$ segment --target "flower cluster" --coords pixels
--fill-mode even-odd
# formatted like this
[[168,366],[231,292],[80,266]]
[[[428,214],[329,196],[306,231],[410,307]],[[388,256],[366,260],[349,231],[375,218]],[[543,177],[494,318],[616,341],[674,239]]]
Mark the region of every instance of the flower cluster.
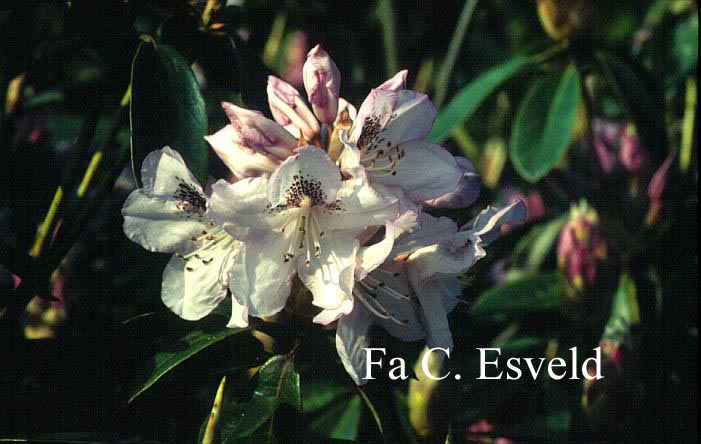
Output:
[[290,84],[271,75],[268,82],[268,99],[274,122],[255,112],[227,103],[221,104],[231,123],[206,139],[231,172],[230,176],[205,188],[193,177],[176,151],[167,147],[147,155],[142,167],[143,188],[134,191],[123,206],[124,230],[128,237],[151,251],[174,253],[163,274],[162,299],[169,308],[183,318],[193,320],[207,315],[230,293],[233,302],[229,327],[247,327],[249,316],[266,317],[282,311],[297,280],[310,291],[313,303],[319,310],[313,321],[326,325],[337,321],[336,347],[345,367],[358,385],[370,326],[378,325],[405,341],[425,338],[429,346],[453,347],[446,315],[454,308],[461,293],[458,277],[486,254],[484,248],[499,234],[501,225],[524,219],[526,207],[519,201],[502,209],[488,208],[462,228],[447,217],[433,217],[422,210],[426,207],[463,208],[472,204],[479,193],[479,177],[471,163],[426,140],[437,111],[426,95],[405,89],[407,71],[402,71],[372,91],[358,109],[340,97],[340,70],[319,45],[310,51],[302,71],[308,101]]

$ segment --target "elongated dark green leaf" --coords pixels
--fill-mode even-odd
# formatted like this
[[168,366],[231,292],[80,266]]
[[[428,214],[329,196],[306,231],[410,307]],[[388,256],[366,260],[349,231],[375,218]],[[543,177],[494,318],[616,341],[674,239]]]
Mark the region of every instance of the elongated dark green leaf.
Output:
[[158,352],[146,364],[143,371],[138,374],[130,393],[128,402],[132,401],[175,367],[202,350],[228,337],[236,334],[242,331],[241,329],[233,329],[226,328],[213,332],[206,332],[199,330],[191,331],[171,345],[168,349]]
[[138,47],[132,66],[130,117],[132,136],[132,165],[138,183],[141,187],[140,167],[143,160],[149,152],[167,145],[178,151],[183,157],[188,167],[203,184],[208,171],[208,146],[203,138],[207,131],[207,118],[204,101],[200,93],[198,83],[187,62],[175,49],[163,44],[156,45],[152,42],[142,42]]
[[546,175],[557,163],[568,148],[576,121],[578,108],[580,104],[580,84],[578,72],[573,65],[561,72],[537,79],[520,104],[513,124],[510,145],[510,157],[514,167],[524,179],[534,182]]
[[562,289],[559,273],[551,272],[552,273],[529,275],[494,287],[481,294],[471,309],[473,315],[484,318],[505,318],[516,317],[536,312],[552,309],[558,307],[561,301]]
[[531,57],[519,56],[512,59],[485,72],[460,90],[453,98],[441,111],[437,117],[432,130],[427,137],[431,141],[437,143],[447,139],[455,128],[469,118],[495,89],[509,78],[526,69],[535,65],[534,61]]
[[[271,358],[259,369],[257,386],[249,400],[244,402],[238,402],[232,399],[227,401],[222,408],[220,423],[221,423],[220,436],[222,444],[241,442],[241,438],[251,436],[265,424],[272,420],[275,411],[282,402],[302,411],[300,378],[290,357],[280,355]],[[272,438],[272,425],[266,433]]]

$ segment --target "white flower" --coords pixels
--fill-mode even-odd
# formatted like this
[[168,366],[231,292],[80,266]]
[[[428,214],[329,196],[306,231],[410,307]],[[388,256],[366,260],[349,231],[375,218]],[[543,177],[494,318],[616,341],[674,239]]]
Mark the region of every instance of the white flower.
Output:
[[342,309],[347,313],[352,307],[353,276],[359,242],[357,236],[369,226],[380,225],[397,217],[398,205],[396,198],[380,195],[360,179],[342,181],[339,169],[323,150],[313,147],[301,147],[270,176],[245,179],[232,184],[221,181],[214,184],[207,215],[243,243],[241,254],[233,257],[230,287],[233,296],[255,316],[268,316],[278,312],[284,307],[295,273],[312,293],[314,304],[325,309]]
[[463,175],[463,171],[449,152],[440,146],[423,140],[431,128],[436,115],[436,109],[426,95],[413,91],[401,89],[406,75],[399,73],[380,87],[372,90],[361,106],[349,132],[341,135],[345,147],[339,160],[343,172],[353,177],[366,177],[373,185],[377,183],[401,188],[413,202],[429,201],[450,193],[457,189]]
[[[232,258],[238,254],[240,243],[206,217],[207,198],[200,184],[187,168],[179,153],[168,146],[149,154],[144,160],[141,171],[143,187],[135,190],[129,195],[122,209],[124,220],[123,229],[128,238],[150,251],[174,254],[163,272],[161,296],[164,303],[175,313],[187,320],[197,320],[207,315],[226,297]],[[246,308],[234,302],[232,306],[232,315],[228,325],[232,327],[245,327],[247,323]]]
[[[396,337],[406,341],[414,341],[424,338],[428,346],[452,349],[453,342],[447,316],[456,306],[462,291],[458,276],[464,273],[486,254],[484,248],[499,235],[501,225],[525,220],[525,205],[519,201],[501,210],[487,208],[471,223],[459,230],[453,221],[444,217],[436,218],[426,214],[420,216],[421,228],[411,233],[401,233],[396,239],[384,264],[365,275],[358,276],[363,279],[356,283],[353,294],[357,301],[351,313],[339,319],[336,334],[336,347],[345,369],[358,385],[366,383],[362,376],[366,366],[364,349],[370,346],[369,330],[372,325],[379,325]],[[390,242],[385,238],[385,249]],[[365,253],[361,249],[360,258]]]

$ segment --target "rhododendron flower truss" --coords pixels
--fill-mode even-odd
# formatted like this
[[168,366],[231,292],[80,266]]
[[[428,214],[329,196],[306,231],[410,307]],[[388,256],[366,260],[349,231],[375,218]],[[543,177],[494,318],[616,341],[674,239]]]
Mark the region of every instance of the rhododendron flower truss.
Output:
[[[179,153],[168,147],[149,153],[143,162],[141,173],[143,187],[135,190],[129,195],[122,209],[124,220],[123,229],[128,238],[150,251],[174,254],[163,272],[161,297],[165,305],[184,319],[197,320],[207,315],[226,297],[231,259],[238,251],[240,243],[206,217],[205,212],[208,199],[202,187],[188,169]],[[233,302],[230,327],[241,327],[247,325],[245,308]]]
[[447,316],[456,306],[462,291],[458,276],[462,275],[486,254],[484,248],[498,236],[502,225],[525,220],[525,205],[521,200],[501,209],[487,208],[472,222],[459,230],[453,221],[445,217],[437,218],[423,213],[420,218],[420,228],[412,233],[401,233],[396,239],[387,260],[379,267],[370,272],[356,284],[353,294],[357,301],[351,313],[339,319],[336,336],[337,351],[347,371],[357,384],[363,384],[367,381],[361,377],[364,373],[366,364],[364,348],[370,347],[369,329],[373,325],[379,325],[397,338],[407,341],[414,341],[425,338],[428,346],[452,349],[453,343]]
[[230,289],[237,301],[248,308],[252,316],[268,316],[278,312],[283,308],[289,295],[293,277],[297,275],[312,294],[314,304],[325,309],[343,309],[347,314],[353,306],[351,297],[354,281],[354,270],[359,243],[358,236],[368,226],[381,225],[398,217],[398,203],[396,198],[379,194],[360,179],[342,180],[340,170],[324,151],[311,145],[297,149],[271,176],[245,179],[232,184],[220,180],[214,186],[207,215],[242,242],[241,254],[234,256],[231,271]]

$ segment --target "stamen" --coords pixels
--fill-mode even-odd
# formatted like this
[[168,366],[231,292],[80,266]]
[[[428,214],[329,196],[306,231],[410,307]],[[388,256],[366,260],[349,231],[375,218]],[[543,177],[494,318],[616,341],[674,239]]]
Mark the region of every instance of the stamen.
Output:
[[[390,313],[375,299],[367,295],[360,289],[356,287],[353,291],[353,295],[362,302],[365,307],[372,313],[382,319],[391,320],[399,325],[405,325],[409,322],[404,320],[404,321],[397,319],[394,315]],[[372,305],[371,300],[377,307],[377,308]]]

